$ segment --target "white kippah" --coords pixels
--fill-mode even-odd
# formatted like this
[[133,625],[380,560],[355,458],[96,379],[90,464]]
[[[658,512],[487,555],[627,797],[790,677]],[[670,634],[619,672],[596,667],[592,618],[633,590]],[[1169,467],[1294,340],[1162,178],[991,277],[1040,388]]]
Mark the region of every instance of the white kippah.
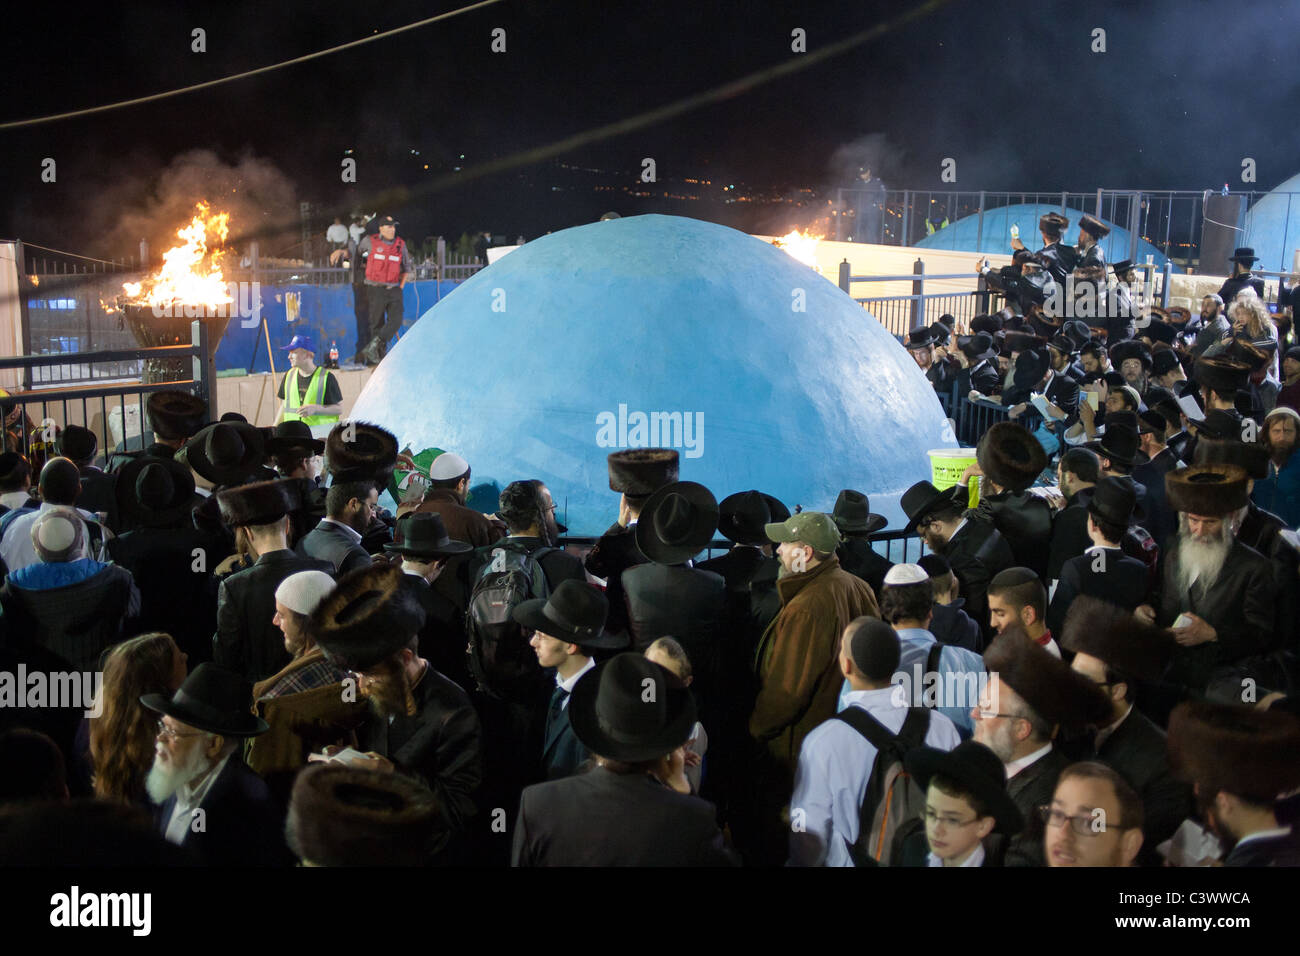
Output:
[[53,563],[74,560],[81,556],[84,540],[83,522],[78,514],[66,508],[59,508],[45,512],[33,523],[30,534],[34,549],[44,563]]
[[276,589],[275,600],[299,614],[308,615],[313,613],[321,601],[334,589],[335,581],[329,574],[318,570],[308,570],[295,573],[285,578]]
[[905,564],[896,564],[890,568],[885,577],[883,583],[892,586],[917,584],[930,579],[928,574],[920,565],[909,563]]
[[457,478],[465,474],[469,469],[469,464],[464,458],[452,452],[444,452],[432,462],[429,472],[430,478],[434,480],[443,480]]

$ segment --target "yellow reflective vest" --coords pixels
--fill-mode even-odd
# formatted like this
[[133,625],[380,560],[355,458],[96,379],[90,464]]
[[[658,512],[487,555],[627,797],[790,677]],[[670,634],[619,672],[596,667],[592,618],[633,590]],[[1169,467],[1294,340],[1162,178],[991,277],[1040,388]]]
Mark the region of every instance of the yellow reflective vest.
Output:
[[286,374],[283,384],[285,400],[285,411],[282,421],[301,421],[310,426],[332,424],[339,422],[339,415],[299,415],[296,410],[304,405],[322,405],[328,372],[324,367],[318,366],[311,377],[306,391],[305,400],[300,403],[298,383],[290,379],[299,377],[297,370],[291,368]]

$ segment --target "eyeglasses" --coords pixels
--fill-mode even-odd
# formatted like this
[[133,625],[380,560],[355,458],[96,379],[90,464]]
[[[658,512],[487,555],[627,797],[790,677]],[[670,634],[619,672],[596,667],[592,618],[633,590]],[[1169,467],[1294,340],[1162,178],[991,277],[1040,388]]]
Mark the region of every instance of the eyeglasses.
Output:
[[[1048,805],[1042,805],[1036,809],[1043,822],[1054,827],[1062,827],[1068,822],[1074,833],[1082,836],[1093,837],[1105,832],[1108,828],[1104,816],[1091,814],[1078,815],[1070,816],[1063,811]],[[1116,824],[1113,828],[1119,830],[1125,828]]]
[[939,815],[927,807],[924,813],[924,817],[928,825],[935,825],[941,823],[948,828],[958,829],[966,827],[978,821],[978,817],[966,821],[962,821],[948,815]]
[[204,736],[206,732],[201,731],[187,732],[180,732],[168,726],[161,719],[157,723],[157,736],[172,739],[195,736]]

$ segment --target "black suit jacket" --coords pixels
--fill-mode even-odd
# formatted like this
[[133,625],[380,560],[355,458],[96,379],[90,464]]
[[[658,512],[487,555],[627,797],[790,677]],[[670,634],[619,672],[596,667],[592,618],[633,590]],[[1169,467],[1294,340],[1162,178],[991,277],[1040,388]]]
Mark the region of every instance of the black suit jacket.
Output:
[[620,775],[596,766],[588,772],[528,787],[523,792],[514,833],[512,866],[736,866],[735,856],[725,845],[716,822],[714,806],[696,797],[680,794],[644,773]]
[[1062,569],[1059,581],[1048,610],[1047,623],[1050,631],[1056,636],[1063,633],[1066,614],[1075,598],[1084,595],[1098,598],[1131,611],[1144,602],[1147,593],[1148,569],[1141,561],[1127,556],[1119,549],[1100,549],[1086,552],[1066,562]]
[[419,655],[429,661],[432,667],[468,692],[477,687],[468,669],[463,610],[443,594],[416,574],[403,573],[402,585],[412,592],[425,613],[425,621],[419,635]]
[[1224,862],[1225,867],[1267,867],[1282,866],[1293,867],[1300,866],[1300,838],[1293,827],[1291,834],[1264,839],[1252,840],[1243,844],[1239,842],[1228,855]]
[[1066,502],[1066,506],[1053,516],[1045,581],[1049,583],[1060,578],[1061,571],[1066,561],[1082,554],[1092,543],[1087,532],[1088,513],[1086,506],[1092,491],[1088,488],[1074,493]]
[[[236,751],[230,758],[200,804],[202,829],[197,828],[200,817],[196,814],[181,845],[195,852],[209,866],[287,866],[293,861],[284,841],[284,817],[264,781],[247,766]],[[157,808],[155,819],[160,833],[165,835],[176,801],[173,795]]]
[[262,554],[251,567],[227,576],[218,587],[217,630],[213,640],[213,660],[255,683],[276,673],[289,663],[291,657],[285,649],[283,632],[272,622],[275,612],[275,590],[286,577],[303,570],[320,570],[333,575],[333,566],[327,562],[299,556],[287,549]]
[[885,576],[893,565],[891,561],[875,552],[868,538],[845,536],[836,551],[843,569],[865,581],[872,587],[873,593],[879,595]]
[[1183,466],[1174,452],[1166,448],[1149,461],[1134,467],[1132,471],[1133,480],[1146,487],[1146,492],[1141,503],[1146,515],[1138,523],[1150,533],[1162,551],[1171,543],[1177,529],[1177,512],[1169,505],[1165,483],[1165,475]]
[[359,748],[364,752],[374,751],[388,758],[404,772],[422,779],[435,793],[443,820],[453,830],[463,830],[476,811],[475,799],[481,780],[481,736],[479,719],[464,690],[429,666],[412,691],[417,709],[415,716],[400,715],[391,720],[375,715],[370,717],[358,732]]
[[140,591],[141,607],[139,617],[130,625],[128,636],[156,632],[168,632],[189,657],[191,669],[212,656],[212,636],[216,627],[217,585],[211,573],[222,558],[221,545],[209,536],[190,528],[139,528],[108,541],[108,552],[113,561],[130,571]]
[[627,569],[648,561],[636,545],[634,530],[615,524],[606,531],[589,552],[585,561],[585,569],[596,577],[606,581],[606,594],[609,606],[606,630],[612,633],[622,633],[628,630],[628,617],[622,582],[622,574]]
[[966,513],[967,519],[989,524],[999,532],[1010,549],[1014,565],[1028,567],[1041,577],[1045,574],[1048,563],[1052,522],[1052,509],[1045,499],[1029,492],[1004,492],[993,495],[982,496],[974,512]]
[[1051,751],[1020,772],[1008,782],[1008,792],[1025,820],[1025,828],[1006,844],[1005,866],[1045,866],[1044,840],[1045,826],[1036,808],[1051,803],[1060,773],[1070,762],[1054,746]]
[[1011,549],[1001,534],[989,524],[968,520],[942,551],[960,585],[960,593],[965,602],[967,611],[980,627],[986,640],[992,632],[989,622],[987,588],[990,581],[997,573],[1015,564]]
[[81,469],[81,489],[76,501],[76,506],[88,511],[102,513],[107,516],[104,522],[114,533],[120,533],[120,523],[115,494],[116,476],[92,466]]
[[1261,300],[1265,297],[1265,281],[1249,272],[1239,276],[1230,276],[1222,285],[1218,293],[1224,304],[1226,310],[1238,293],[1248,286],[1254,288]]
[[962,598],[958,598],[948,605],[934,603],[932,610],[932,618],[927,630],[941,643],[961,647],[978,654],[983,644],[982,633],[979,624],[962,608],[966,601]]
[[329,562],[332,566],[331,573],[340,576],[356,569],[367,567],[371,564],[371,558],[364,549],[339,526],[330,521],[322,521],[302,539],[295,550],[303,557]]
[[1145,820],[1142,857],[1154,861],[1155,848],[1173,835],[1184,819],[1192,815],[1194,807],[1191,787],[1180,780],[1173,773],[1168,764],[1165,733],[1135,707],[1115,731],[1105,739],[1095,757],[1112,767],[1137,791],[1143,802]]

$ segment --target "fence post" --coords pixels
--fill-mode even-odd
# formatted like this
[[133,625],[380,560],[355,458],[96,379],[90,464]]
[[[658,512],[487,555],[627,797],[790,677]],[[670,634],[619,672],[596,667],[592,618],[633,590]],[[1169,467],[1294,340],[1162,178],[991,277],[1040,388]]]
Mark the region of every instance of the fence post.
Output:
[[839,287],[847,294],[851,294],[851,267],[849,262],[846,257],[839,265],[838,280]]
[[436,253],[436,275],[437,281],[442,282],[446,260],[446,250],[447,244],[444,237],[439,236],[437,240]]
[[904,190],[902,226],[902,233],[900,245],[905,247],[910,245],[910,226],[911,194],[909,190]]
[[1163,267],[1161,303],[1161,308],[1167,308],[1168,306],[1171,281],[1172,267],[1172,263],[1167,257]]
[[1134,192],[1131,201],[1129,220],[1130,244],[1128,257],[1130,261],[1137,262],[1140,225],[1141,192]]
[[977,301],[977,314],[982,314],[987,315],[989,310],[989,290],[984,275],[981,273],[978,278],[976,295]]
[[911,312],[909,330],[920,324],[923,307],[924,260],[917,258],[913,265],[913,274],[922,278],[913,279],[912,290]]
[[141,239],[139,244],[140,260],[140,267],[141,271],[147,271],[149,259],[149,248],[146,239]]
[[981,190],[979,193],[979,207],[977,225],[977,231],[976,252],[982,252],[982,238],[984,222],[985,202],[985,191]]
[[210,346],[210,332],[208,324],[202,320],[196,319],[191,322],[191,342],[198,350],[192,361],[193,372],[192,377],[195,382],[195,395],[207,402],[210,420],[214,420],[218,417],[217,402],[217,391],[215,381],[215,357]]

